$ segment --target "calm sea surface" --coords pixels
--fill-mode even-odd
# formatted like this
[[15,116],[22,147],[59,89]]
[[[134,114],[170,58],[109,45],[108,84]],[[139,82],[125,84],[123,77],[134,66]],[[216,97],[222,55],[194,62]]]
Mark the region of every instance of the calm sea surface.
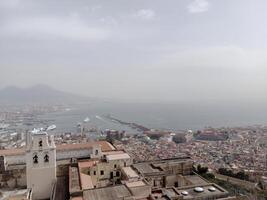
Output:
[[53,120],[53,124],[57,125],[57,132],[75,132],[77,129],[77,123],[82,122],[87,116],[91,120],[86,124],[90,127],[102,130],[108,129],[123,130],[134,133],[137,131],[127,126],[119,124],[108,119],[105,116],[109,114],[113,117],[128,122],[134,122],[149,128],[181,130],[186,130],[190,129],[194,130],[201,129],[208,126],[218,127],[237,126],[242,126],[260,124],[267,125],[267,106],[254,106],[243,104],[245,105],[231,105],[209,104],[203,105],[185,103],[183,104],[171,104],[119,103],[101,102],[103,103],[95,103],[71,106],[69,110],[39,116],[40,119],[44,119]]

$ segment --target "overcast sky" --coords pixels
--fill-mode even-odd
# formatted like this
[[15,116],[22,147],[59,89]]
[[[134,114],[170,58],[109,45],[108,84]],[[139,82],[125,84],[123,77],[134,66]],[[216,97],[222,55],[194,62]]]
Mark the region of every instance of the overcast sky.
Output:
[[91,0],[0,0],[0,88],[10,85],[26,87],[36,84],[46,84],[61,90],[81,94],[97,97],[106,97],[118,99],[173,101],[196,99],[197,100],[241,100],[245,99],[254,100],[263,100],[267,98],[267,0],[261,0]]

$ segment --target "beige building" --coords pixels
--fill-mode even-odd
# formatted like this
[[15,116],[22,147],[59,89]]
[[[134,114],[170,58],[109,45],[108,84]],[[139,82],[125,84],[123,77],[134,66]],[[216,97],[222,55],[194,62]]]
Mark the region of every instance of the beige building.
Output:
[[[114,151],[110,152],[105,152],[100,159],[93,159],[78,161],[77,165],[69,167],[69,183],[70,199],[75,200],[181,200],[186,199],[191,200],[208,200],[229,198],[229,194],[226,190],[215,184],[209,182],[193,172],[193,161],[189,158],[179,158],[151,161],[132,164],[132,160],[128,154],[122,151]],[[232,197],[229,199],[236,199],[236,197]],[[118,176],[113,176],[114,172]]]
[[[46,192],[46,198],[53,200],[64,200],[68,199],[75,200],[181,200],[186,199],[190,200],[239,199],[235,197],[229,197],[229,193],[218,185],[207,181],[193,172],[193,160],[187,157],[134,163],[130,155],[123,151],[118,151],[109,143],[104,141],[91,143],[61,145],[56,147],[53,143],[53,138],[48,138],[47,134],[43,133],[39,135],[33,135],[27,142],[26,156],[27,164],[27,182],[28,187],[31,192],[33,199],[39,199]],[[5,163],[8,156],[2,155],[2,161]],[[15,168],[20,168],[24,165],[12,165]],[[50,160],[52,158],[51,163],[46,163],[47,159],[46,154]],[[20,155],[24,155],[22,150],[19,150]],[[12,156],[17,156],[13,152]],[[1,169],[5,171],[6,167]],[[40,180],[44,180],[42,184]],[[57,156],[60,155],[60,160]],[[10,168],[11,165],[6,165]],[[26,199],[31,200],[31,197]]]
[[89,189],[97,188],[115,185],[119,183],[121,179],[121,169],[128,166],[132,165],[132,160],[130,156],[126,153],[122,151],[110,151],[106,152],[102,152],[102,158],[97,158],[79,161],[78,160],[77,166],[70,166],[69,171],[69,187],[70,195],[75,196],[82,194],[82,191]]
[[49,199],[54,186],[56,182],[56,147],[54,143],[53,135],[49,138],[46,132],[40,132],[40,133],[29,135],[27,135],[26,142],[26,170],[27,184],[27,188],[32,190],[33,196],[33,200],[44,199]]
[[[9,189],[16,188],[23,188],[27,186],[26,169],[26,148],[19,149],[10,149],[0,150],[0,187]],[[72,161],[72,159],[79,159],[101,157],[103,152],[109,151],[113,151],[116,149],[111,144],[105,141],[97,141],[95,142],[91,142],[75,144],[61,144],[56,146],[57,176],[62,176],[68,174],[68,166]],[[96,156],[97,151],[98,155]]]

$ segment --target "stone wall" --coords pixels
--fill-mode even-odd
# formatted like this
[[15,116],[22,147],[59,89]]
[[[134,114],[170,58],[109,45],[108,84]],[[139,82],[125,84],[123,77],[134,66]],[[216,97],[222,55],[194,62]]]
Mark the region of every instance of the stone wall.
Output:
[[[0,175],[0,188],[26,188],[27,184],[26,177],[26,165],[22,166],[20,166],[20,169],[16,169],[19,167],[9,167],[9,170],[1,172]],[[61,165],[57,166],[57,176],[61,177],[62,176],[67,176],[68,174],[68,170],[69,164],[64,164],[66,165]]]
[[25,188],[27,184],[26,183],[26,168],[22,169],[10,170],[4,172],[0,174],[0,188]]

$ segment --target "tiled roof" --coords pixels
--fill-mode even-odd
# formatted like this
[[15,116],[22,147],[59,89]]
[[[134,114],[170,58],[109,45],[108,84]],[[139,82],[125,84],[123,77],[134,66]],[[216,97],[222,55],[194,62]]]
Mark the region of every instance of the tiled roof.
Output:
[[106,141],[97,141],[95,142],[86,143],[70,144],[63,144],[59,145],[56,147],[57,151],[68,150],[72,150],[85,149],[92,148],[95,144],[100,145],[103,152],[107,151],[111,151],[115,150],[114,146],[113,146],[109,143]]
[[[71,144],[65,144],[57,145],[56,149],[58,150],[56,151],[73,150],[86,149],[91,148],[96,144],[100,145],[103,152],[109,151],[113,151],[116,150],[115,147],[108,142],[106,141],[98,141],[94,142],[87,143]],[[25,154],[25,148],[22,148],[18,149],[10,149],[0,150],[0,156],[4,156],[21,155]]]
[[2,155],[8,156],[17,155],[21,155],[25,154],[25,149],[23,148],[19,148],[21,149],[10,149],[0,150],[0,156],[4,156]]

